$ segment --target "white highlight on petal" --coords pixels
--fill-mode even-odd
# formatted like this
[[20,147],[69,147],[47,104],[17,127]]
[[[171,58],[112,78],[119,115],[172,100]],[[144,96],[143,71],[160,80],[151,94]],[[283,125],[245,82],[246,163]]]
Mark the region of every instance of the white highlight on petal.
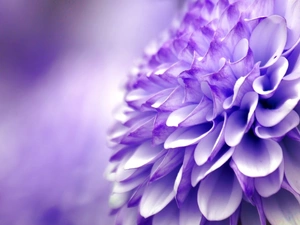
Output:
[[194,110],[197,105],[192,104],[178,109],[172,112],[169,116],[166,122],[166,125],[170,127],[175,126],[173,127],[178,127],[179,124],[186,119],[187,116]]
[[235,62],[240,60],[246,56],[249,48],[249,44],[247,39],[244,38],[240,40],[235,47],[234,51],[233,52],[233,61]]
[[146,187],[141,200],[140,205],[140,212],[143,217],[147,218],[155,214],[156,214],[166,207],[174,198],[175,197],[175,193],[173,189],[175,177],[177,173],[172,173],[158,180],[151,183]]
[[196,143],[200,140],[205,136],[213,129],[214,125],[213,123],[207,123],[203,124],[187,128],[179,128],[170,135],[166,140],[164,144],[164,149],[183,147],[188,146]]
[[138,147],[133,154],[125,164],[124,167],[124,169],[131,169],[138,168],[147,164],[151,162],[155,157],[159,155],[161,151],[163,151],[162,147],[160,146],[153,146],[151,141],[147,141]]

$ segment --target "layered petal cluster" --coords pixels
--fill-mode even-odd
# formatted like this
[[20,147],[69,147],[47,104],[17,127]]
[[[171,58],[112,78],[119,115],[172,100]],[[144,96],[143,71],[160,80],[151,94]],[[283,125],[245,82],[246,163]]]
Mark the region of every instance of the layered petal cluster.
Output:
[[134,71],[128,82],[124,105],[116,115],[117,122],[110,132],[110,145],[113,150],[107,175],[114,184],[110,200],[111,211],[116,214],[116,225],[150,224],[157,225],[203,225],[218,224],[222,225],[283,224],[300,224],[300,128],[299,123],[300,103],[300,0],[198,0],[190,3],[180,25],[170,31],[168,39],[152,54],[145,55],[142,62]]

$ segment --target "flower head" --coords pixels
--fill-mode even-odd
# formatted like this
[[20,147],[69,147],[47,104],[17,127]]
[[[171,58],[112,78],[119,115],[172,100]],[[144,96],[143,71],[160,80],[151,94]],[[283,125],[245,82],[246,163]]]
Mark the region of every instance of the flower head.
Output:
[[113,151],[110,161],[108,178],[114,182],[110,205],[117,215],[116,224],[168,224],[185,225],[208,224],[266,224],[268,220],[272,224],[300,224],[300,175],[300,135],[299,131],[300,95],[300,13],[300,0],[294,0],[254,0],[250,1],[238,0],[198,0],[190,3],[180,25],[170,31],[168,39],[152,54],[146,55],[127,84],[126,102],[117,115],[117,122],[110,133],[110,144]]

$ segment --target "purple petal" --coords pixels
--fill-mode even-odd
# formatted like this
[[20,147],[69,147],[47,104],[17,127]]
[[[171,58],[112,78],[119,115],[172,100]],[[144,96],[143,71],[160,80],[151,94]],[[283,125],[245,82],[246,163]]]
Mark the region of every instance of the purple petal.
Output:
[[268,127],[274,126],[286,117],[294,108],[297,104],[299,100],[300,96],[300,81],[285,81],[283,80],[276,91],[273,96],[265,101],[267,106],[263,106],[260,102],[255,112],[256,120],[263,126]]
[[177,206],[174,202],[172,202],[165,208],[153,217],[153,221],[152,225],[179,225],[179,220],[178,216],[179,214]]
[[191,146],[186,148],[184,156],[183,164],[176,178],[174,186],[174,190],[176,193],[176,201],[179,207],[182,205],[189,193],[192,187],[191,183],[191,179],[190,179],[194,162],[193,155],[194,151],[194,147]]
[[223,137],[222,139],[224,126],[225,123],[222,122],[215,126],[214,130],[207,135],[202,139],[201,139],[196,147],[194,154],[194,158],[198,166],[200,166],[204,164],[208,159],[213,151],[217,151],[223,146],[224,142]]
[[161,159],[156,161],[153,166],[150,175],[150,182],[157,180],[167,175],[168,174],[181,164],[182,164],[183,159],[184,155],[184,149],[178,148],[180,149],[177,149],[163,150],[167,152]]
[[266,0],[262,1],[258,0],[254,0],[250,6],[249,7],[249,14],[247,18],[251,19],[259,17],[268,16],[272,14],[273,12],[273,0]]
[[[233,95],[224,100],[223,107],[224,109],[228,109],[234,106],[240,106],[242,99],[247,92],[253,91],[252,84],[255,78],[259,76],[260,74],[258,65],[255,65],[252,69],[247,75],[239,77],[236,82],[234,86],[233,93]],[[243,71],[244,69],[244,65],[242,69]]]
[[233,172],[228,168],[223,167],[209,175],[206,179],[201,182],[198,191],[198,204],[201,211],[204,216],[209,220],[223,220],[227,218],[234,213],[240,204],[242,197],[242,190]]
[[252,198],[255,191],[254,184],[254,179],[246,176],[239,171],[236,165],[232,159],[230,162],[230,166],[233,170],[236,176],[243,191],[245,199],[252,201]]
[[109,204],[110,208],[115,209],[117,209],[123,206],[129,199],[131,195],[131,192],[126,192],[122,193],[112,193],[110,196],[109,200]]
[[197,106],[188,116],[184,121],[180,123],[180,126],[183,127],[187,127],[203,123],[207,121],[206,119],[206,115],[212,111],[212,107],[213,105],[211,100],[204,96],[201,100],[201,101]]
[[233,112],[229,117],[226,125],[225,126],[225,139],[226,143],[230,146],[235,146],[239,144],[248,128],[250,126],[253,119],[253,114],[258,102],[258,97],[256,93],[254,92],[249,92],[243,97],[241,105],[241,110]]
[[264,177],[255,178],[254,183],[255,183],[255,187],[258,193],[263,197],[268,197],[274,194],[280,190],[283,179],[284,173],[284,163],[282,162],[278,169],[277,169],[272,173]]
[[230,224],[230,220],[228,219],[220,221],[207,221],[202,224],[199,225],[229,225]]
[[239,61],[240,60],[245,57],[246,57],[247,54],[249,49],[249,44],[247,39],[245,38],[244,38],[240,40],[235,47],[233,53],[233,62]]
[[190,113],[194,110],[197,105],[192,104],[178,109],[172,112],[169,116],[166,122],[166,125],[170,127],[172,126],[177,127],[178,127],[179,124],[185,120]]
[[[161,146],[153,146],[151,142],[152,141],[147,141],[138,147],[133,154],[126,163],[124,167],[124,169],[129,169],[138,168],[147,164],[154,160],[163,150]],[[148,150],[151,149],[151,151]]]
[[268,198],[264,198],[263,201],[263,207],[267,218],[271,224],[300,224],[300,207],[299,203],[293,195],[287,191],[283,189],[282,188],[279,192],[272,196]]
[[300,142],[290,139],[287,138],[283,141],[285,149],[283,152],[284,154],[285,174],[286,178],[290,185],[296,192],[300,193],[300,181],[299,177],[300,163]]
[[260,177],[265,176],[275,171],[279,166],[283,159],[282,151],[280,145],[276,142],[272,140],[268,139],[266,140],[258,138],[251,134],[246,134],[239,145],[235,147],[234,153],[232,157],[240,172],[247,176],[252,177]]
[[147,218],[155,214],[156,214],[166,207],[174,198],[175,197],[175,193],[173,189],[174,183],[175,178],[177,174],[177,172],[173,172],[163,178],[160,179],[151,183],[146,187],[141,200],[140,205],[140,214],[145,218]]
[[250,48],[252,49],[254,56],[255,62],[261,61],[261,68],[265,68],[270,66],[276,62],[283,51],[286,43],[287,37],[287,29],[285,20],[283,17],[276,15],[272,15],[261,21],[256,27],[253,31],[250,40]]
[[193,191],[185,201],[181,207],[180,208],[179,221],[179,225],[193,225],[200,224],[201,219],[202,215],[198,206],[197,201],[197,192],[195,191]]
[[196,143],[209,133],[213,127],[213,123],[207,123],[203,124],[187,128],[179,128],[170,135],[167,139],[164,144],[164,149],[183,147],[188,146]]
[[116,218],[116,225],[129,225],[136,224],[137,222],[138,213],[138,209],[136,208],[126,208],[124,206],[118,214]]
[[241,211],[241,221],[243,225],[256,225],[260,224],[260,220],[256,207],[255,207],[248,203],[244,201],[242,202]]
[[297,45],[297,46],[287,58],[289,61],[289,65],[288,70],[284,78],[282,79],[287,80],[294,80],[300,78],[300,44]]
[[221,150],[216,156],[216,157],[201,166],[194,165],[192,172],[191,181],[193,187],[195,187],[199,181],[200,181],[209,174],[219,168],[230,159],[230,158],[235,150],[232,148],[228,149],[225,145]]
[[[298,26],[300,22],[300,16],[298,12],[300,11],[300,3],[299,1],[295,1],[289,0],[290,1],[285,1],[286,3],[285,13],[281,16],[284,16],[287,22],[288,31],[288,35],[287,42],[285,48],[286,49],[292,49],[295,44],[299,41],[300,35],[300,27]],[[280,5],[278,1],[278,7],[283,7],[281,2],[280,1]]]
[[253,88],[256,92],[264,97],[270,97],[275,91],[279,85],[287,70],[289,64],[287,59],[283,57],[280,57],[277,62],[276,62],[271,66],[267,69],[266,75],[260,76],[254,80],[253,84]]
[[135,177],[134,178],[127,181],[120,182],[116,182],[113,188],[113,192],[115,193],[119,193],[131,191],[132,190],[144,182],[148,177],[148,171],[145,171],[145,172]]
[[299,118],[298,113],[296,113],[293,109],[285,118],[276,125],[272,127],[267,127],[259,126],[255,127],[255,132],[257,136],[264,139],[280,137],[284,136],[286,134],[298,125],[300,121]]

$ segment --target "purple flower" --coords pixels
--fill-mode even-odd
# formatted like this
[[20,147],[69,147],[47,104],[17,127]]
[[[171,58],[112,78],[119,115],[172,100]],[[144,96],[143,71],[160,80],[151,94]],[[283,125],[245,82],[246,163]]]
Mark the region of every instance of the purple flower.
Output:
[[268,224],[300,224],[300,128],[299,124],[300,100],[300,0],[294,0],[257,0],[247,1],[210,0],[202,1],[198,0],[190,3],[180,25],[171,29],[165,41],[156,49],[152,49],[153,54],[147,53],[128,81],[125,102],[116,115],[117,122],[110,132],[110,146],[112,150],[107,176],[114,184],[110,200],[110,206],[116,215],[116,224],[131,225],[135,224],[172,225],[219,224]]

